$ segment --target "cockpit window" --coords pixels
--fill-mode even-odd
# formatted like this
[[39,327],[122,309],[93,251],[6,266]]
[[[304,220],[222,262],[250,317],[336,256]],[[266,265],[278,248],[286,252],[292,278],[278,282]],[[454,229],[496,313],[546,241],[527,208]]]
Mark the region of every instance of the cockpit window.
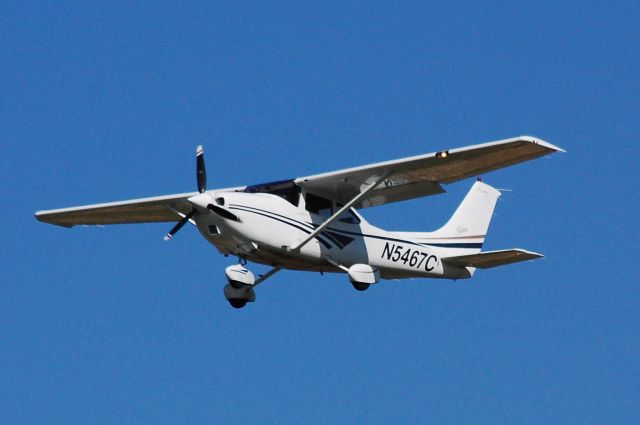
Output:
[[244,192],[249,193],[267,193],[279,196],[295,206],[298,206],[300,195],[300,188],[295,184],[293,180],[283,180],[285,181],[280,181],[249,186],[244,189]]

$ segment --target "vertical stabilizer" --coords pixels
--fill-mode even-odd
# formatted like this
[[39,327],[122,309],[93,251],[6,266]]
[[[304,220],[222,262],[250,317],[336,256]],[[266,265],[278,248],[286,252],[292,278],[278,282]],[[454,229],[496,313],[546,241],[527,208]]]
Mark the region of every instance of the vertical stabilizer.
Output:
[[477,238],[481,237],[484,240],[494,211],[497,200],[501,194],[498,190],[480,181],[476,181],[470,190],[447,223],[442,227],[431,234],[435,236],[463,238]]
[[431,232],[424,232],[404,233],[416,241],[434,246],[451,249],[450,256],[479,253],[484,242],[497,200],[501,194],[498,190],[480,181],[476,181],[471,188],[448,222],[438,230]]

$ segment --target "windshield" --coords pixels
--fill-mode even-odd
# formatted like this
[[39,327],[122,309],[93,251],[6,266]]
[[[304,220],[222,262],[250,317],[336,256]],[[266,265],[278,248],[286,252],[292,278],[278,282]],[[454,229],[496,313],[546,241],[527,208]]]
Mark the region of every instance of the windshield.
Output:
[[280,197],[286,200],[295,206],[298,206],[300,195],[300,188],[295,184],[293,180],[282,180],[284,181],[279,181],[248,186],[243,191],[247,193],[269,193]]

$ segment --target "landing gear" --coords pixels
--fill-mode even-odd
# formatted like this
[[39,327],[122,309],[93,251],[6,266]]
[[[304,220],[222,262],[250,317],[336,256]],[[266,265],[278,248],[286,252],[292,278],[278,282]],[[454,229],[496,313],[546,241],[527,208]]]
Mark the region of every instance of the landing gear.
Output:
[[243,261],[243,257],[240,257],[241,261],[241,264],[230,266],[226,268],[225,273],[228,283],[224,289],[225,298],[227,299],[231,306],[237,309],[243,308],[249,302],[255,302],[255,293],[253,289],[256,280],[254,275],[252,272],[245,268],[242,262],[246,263],[246,260]]
[[244,307],[249,302],[254,302],[256,298],[254,288],[259,284],[279,271],[280,267],[275,267],[265,274],[256,279],[254,274],[241,264],[226,267],[225,273],[228,283],[224,288],[224,294],[230,305],[234,308],[239,309]]
[[225,297],[228,301],[231,306],[237,309],[243,308],[249,302],[255,302],[255,293],[252,285],[247,284],[239,288],[235,288],[229,284],[224,286],[224,293]]
[[369,288],[370,284],[377,283],[380,279],[380,274],[378,270],[367,264],[354,264],[346,270],[349,276],[349,279],[354,288],[358,291],[364,291]]
[[369,283],[355,282],[351,282],[354,288],[358,291],[364,291],[368,289],[370,285]]

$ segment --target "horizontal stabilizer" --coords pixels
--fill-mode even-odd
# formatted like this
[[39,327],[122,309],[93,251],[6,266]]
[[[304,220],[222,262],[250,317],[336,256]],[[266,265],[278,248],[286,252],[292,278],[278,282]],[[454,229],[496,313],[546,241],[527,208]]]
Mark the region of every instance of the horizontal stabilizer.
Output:
[[544,257],[540,254],[520,249],[512,249],[508,250],[488,251],[475,254],[443,258],[442,261],[455,265],[465,267],[473,267],[483,269],[495,267],[523,261],[531,260]]

